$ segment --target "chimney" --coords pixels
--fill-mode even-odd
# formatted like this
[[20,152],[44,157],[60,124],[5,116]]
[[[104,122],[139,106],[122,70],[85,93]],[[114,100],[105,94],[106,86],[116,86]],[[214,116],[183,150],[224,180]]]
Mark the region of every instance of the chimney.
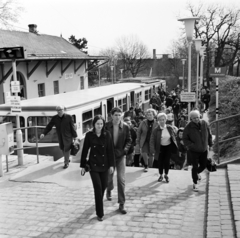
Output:
[[29,29],[29,32],[33,33],[37,33],[37,25],[35,24],[30,24],[28,25]]
[[156,49],[153,49],[153,59],[156,59]]

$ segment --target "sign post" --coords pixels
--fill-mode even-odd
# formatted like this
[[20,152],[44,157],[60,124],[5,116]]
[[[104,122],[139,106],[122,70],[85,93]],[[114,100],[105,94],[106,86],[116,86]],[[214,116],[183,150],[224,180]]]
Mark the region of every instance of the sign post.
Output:
[[220,155],[219,157],[219,124],[218,120],[219,112],[219,90],[218,85],[219,87],[219,77],[225,77],[226,69],[226,67],[211,67],[210,70],[210,76],[216,78],[216,135],[217,149],[218,163],[220,162],[219,159]]

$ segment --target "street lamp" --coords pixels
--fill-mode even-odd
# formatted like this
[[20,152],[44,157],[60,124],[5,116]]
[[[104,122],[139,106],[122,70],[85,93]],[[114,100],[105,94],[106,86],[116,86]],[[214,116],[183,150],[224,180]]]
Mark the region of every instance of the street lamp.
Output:
[[112,84],[114,84],[114,73],[113,69],[114,71],[114,66],[112,65],[113,66],[109,66],[111,67],[112,75]]
[[181,59],[183,67],[183,75],[182,88],[184,91],[184,64],[185,66],[186,59]]
[[199,91],[198,93],[199,87],[199,59],[200,51],[202,44],[202,40],[200,39],[196,39],[194,40],[195,42],[195,46],[197,54],[197,70],[196,85],[196,107],[198,107],[198,99]]
[[[188,91],[190,94],[191,90],[191,46],[193,33],[194,25],[195,21],[201,19],[198,17],[188,17],[190,18],[185,18],[179,19],[179,21],[183,21],[185,23],[185,27],[186,35],[189,45],[188,43]],[[189,101],[188,106],[188,119],[190,122],[190,116],[189,116],[191,109],[191,104]]]
[[200,65],[200,91],[199,91],[200,93],[199,98],[201,99],[202,94],[203,82],[203,71],[204,55],[205,47],[201,47],[200,50],[200,60],[201,58]]
[[121,79],[123,79],[123,69],[120,69],[121,75]]

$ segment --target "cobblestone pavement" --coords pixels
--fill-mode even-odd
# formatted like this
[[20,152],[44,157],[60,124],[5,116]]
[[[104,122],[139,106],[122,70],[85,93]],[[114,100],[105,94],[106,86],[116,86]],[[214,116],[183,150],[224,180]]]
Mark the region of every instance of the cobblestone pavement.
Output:
[[[156,169],[151,169],[146,173],[140,168],[127,167],[126,176],[126,208],[128,212],[125,216],[118,212],[116,188],[113,191],[113,201],[104,200],[104,204],[105,212],[104,221],[100,222],[96,219],[92,185],[88,173],[83,177],[80,176],[79,165],[71,163],[67,170],[62,170],[62,163],[54,162],[44,162],[33,166],[19,173],[9,181],[6,180],[0,183],[0,238],[37,237],[49,237],[54,238],[69,237],[106,237],[147,237],[152,238],[156,237],[167,238],[178,237],[201,238],[205,237],[206,207],[206,186],[208,177],[208,173],[202,173],[202,180],[199,193],[192,191],[192,184],[190,171],[182,171],[170,170],[170,183],[161,182],[157,182],[158,174]],[[55,172],[49,172],[55,169]]]

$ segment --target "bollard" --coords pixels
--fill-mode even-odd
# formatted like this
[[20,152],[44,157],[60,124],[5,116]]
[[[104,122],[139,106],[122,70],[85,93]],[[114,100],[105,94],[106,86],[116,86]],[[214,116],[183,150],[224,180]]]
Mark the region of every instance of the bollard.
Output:
[[2,159],[2,155],[0,155],[0,177],[3,177],[4,173],[3,175],[3,170]]

